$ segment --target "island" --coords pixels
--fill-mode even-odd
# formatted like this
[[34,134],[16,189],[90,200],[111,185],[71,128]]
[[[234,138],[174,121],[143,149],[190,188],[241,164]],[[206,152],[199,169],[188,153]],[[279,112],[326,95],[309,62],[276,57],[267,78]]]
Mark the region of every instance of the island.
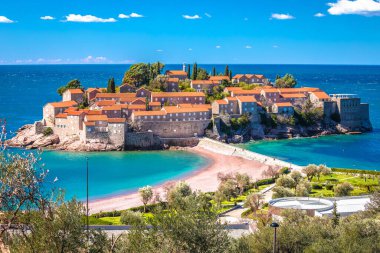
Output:
[[261,74],[233,74],[227,65],[224,73],[217,74],[214,68],[211,74],[194,64],[191,72],[190,65],[183,65],[183,70],[169,70],[161,74],[165,64],[158,62],[153,64],[134,64],[126,72],[121,85],[116,86],[113,78],[110,79],[106,88],[92,87],[84,88],[78,80],[74,80],[59,88],[58,92],[62,97],[62,101],[47,103],[43,108],[43,117],[40,121],[21,127],[16,136],[6,141],[7,146],[32,149],[37,148],[47,148],[57,150],[80,151],[146,150],[196,146],[202,136],[228,143],[237,143],[260,139],[270,139],[319,136],[333,134],[355,134],[372,130],[369,113],[369,105],[353,94],[328,94],[317,87],[296,87],[297,81],[292,75],[278,76],[273,82]]

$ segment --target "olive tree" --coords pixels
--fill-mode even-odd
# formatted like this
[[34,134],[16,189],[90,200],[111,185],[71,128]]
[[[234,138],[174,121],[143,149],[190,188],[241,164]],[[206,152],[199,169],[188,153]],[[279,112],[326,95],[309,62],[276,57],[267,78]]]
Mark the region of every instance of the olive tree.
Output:
[[153,191],[151,186],[145,186],[147,187],[140,188],[138,191],[139,193],[144,206],[144,214],[146,211],[146,206],[148,203],[148,202],[152,200],[153,196]]

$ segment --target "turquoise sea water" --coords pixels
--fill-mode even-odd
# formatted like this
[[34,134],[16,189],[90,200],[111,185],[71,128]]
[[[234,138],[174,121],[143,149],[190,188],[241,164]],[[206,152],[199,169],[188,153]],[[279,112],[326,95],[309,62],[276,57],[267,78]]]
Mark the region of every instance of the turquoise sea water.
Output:
[[[89,163],[89,194],[91,199],[101,198],[131,191],[147,185],[154,185],[162,183],[167,180],[172,180],[190,173],[207,165],[208,160],[204,158],[188,152],[178,151],[137,152],[80,153],[64,152],[44,151],[41,162],[45,164],[45,168],[49,170],[47,183],[52,187],[65,189],[65,194],[66,198],[76,197],[80,199],[84,199],[86,195],[86,157],[88,157]],[[54,184],[54,179],[59,179]]]
[[[374,127],[374,132],[368,134],[356,136],[333,136],[314,139],[305,139],[251,143],[243,146],[257,152],[277,157],[301,165],[311,163],[324,163],[330,166],[369,169],[380,169],[380,66],[348,66],[326,65],[229,65],[234,74],[241,73],[262,73],[273,80],[277,74],[291,73],[296,76],[300,86],[317,86],[329,93],[352,93],[357,94],[361,97],[363,102],[369,102],[372,123]],[[90,176],[90,196],[94,198],[103,197],[134,189],[149,184],[156,184],[188,173],[205,165],[208,161],[198,156],[184,152],[135,152],[93,153],[89,154],[60,152],[44,152],[43,161],[50,172],[51,179],[58,178],[57,185],[66,188],[68,197],[75,195],[82,199],[85,195],[85,156],[89,157],[91,171]],[[105,87],[108,79],[113,76],[119,84],[125,71],[129,65],[29,65],[27,66],[0,66],[0,119],[7,119],[7,129],[10,136],[21,126],[41,119],[43,105],[50,101],[57,101],[61,98],[56,93],[57,88],[76,78],[80,80],[85,87]],[[182,65],[168,65],[167,69],[181,69]],[[216,65],[217,72],[223,72],[225,65]],[[214,65],[200,65],[210,71]]]

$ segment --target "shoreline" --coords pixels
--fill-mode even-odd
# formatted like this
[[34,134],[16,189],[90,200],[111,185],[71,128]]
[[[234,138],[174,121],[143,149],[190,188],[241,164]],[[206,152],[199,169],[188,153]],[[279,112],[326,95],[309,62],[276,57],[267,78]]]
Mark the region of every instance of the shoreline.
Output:
[[[282,161],[272,158],[265,162],[260,161],[261,157],[266,157],[268,159],[270,157],[247,151],[255,156],[257,155],[256,159],[241,156],[240,154],[223,154],[223,148],[214,148],[216,147],[205,148],[210,140],[201,140],[202,144],[195,147],[185,149],[185,151],[191,152],[206,158],[209,162],[206,166],[195,170],[177,178],[177,179],[167,181],[152,187],[155,195],[159,195],[161,199],[165,198],[167,187],[179,181],[186,181],[194,191],[199,190],[203,192],[211,192],[216,191],[219,184],[217,177],[218,173],[222,173],[226,174],[231,173],[233,174],[237,172],[242,173],[246,173],[254,180],[262,179],[262,173],[270,166],[276,165],[280,166]],[[132,192],[118,195],[110,197],[106,197],[90,201],[89,205],[91,214],[98,213],[104,211],[124,210],[130,208],[143,205],[137,190]],[[294,165],[292,169],[298,169],[298,166]],[[226,144],[221,143],[222,147],[226,147]],[[235,150],[235,147],[227,145],[229,147]]]

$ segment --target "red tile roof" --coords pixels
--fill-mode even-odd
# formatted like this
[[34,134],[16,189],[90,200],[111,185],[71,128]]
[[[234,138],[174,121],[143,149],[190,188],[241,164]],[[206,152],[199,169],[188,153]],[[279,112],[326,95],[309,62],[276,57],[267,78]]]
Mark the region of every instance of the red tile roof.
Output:
[[218,104],[224,104],[225,105],[229,103],[225,100],[223,99],[219,100],[215,100],[214,102]]
[[108,106],[116,104],[116,101],[114,100],[101,100],[103,101],[99,101],[94,104],[101,107],[102,106]]
[[166,112],[161,110],[157,111],[134,111],[133,114],[135,116],[157,116],[166,115]]
[[178,75],[187,76],[187,72],[180,70],[167,70],[166,73],[166,75]]
[[281,97],[286,98],[306,98],[306,96],[302,93],[291,93],[289,94],[281,94]]
[[73,94],[82,94],[85,93],[81,90],[83,89],[69,89],[66,91],[68,91]]
[[209,79],[209,80],[214,81],[224,81],[222,80],[230,81],[230,80],[229,76],[211,76]]
[[126,119],[124,118],[109,118],[108,121],[110,123],[125,123],[126,121]]
[[167,78],[168,79],[165,81],[170,82],[178,83],[179,82],[179,78]]
[[67,114],[65,113],[61,113],[59,114],[58,114],[54,117],[57,118],[67,118]]
[[311,92],[319,99],[328,99],[330,98],[328,94],[322,91],[318,92]]
[[87,121],[107,121],[108,119],[107,115],[103,115],[104,114],[100,115],[87,115],[86,117]]
[[252,96],[237,96],[236,98],[241,102],[257,102],[257,100]]
[[292,107],[293,105],[289,102],[283,102],[281,103],[276,103],[274,104],[278,107]]
[[54,107],[60,108],[69,107],[75,106],[78,104],[74,101],[66,101],[62,102],[54,102],[48,103]]
[[210,80],[192,80],[191,83],[197,85],[209,85],[216,84],[214,81]]

